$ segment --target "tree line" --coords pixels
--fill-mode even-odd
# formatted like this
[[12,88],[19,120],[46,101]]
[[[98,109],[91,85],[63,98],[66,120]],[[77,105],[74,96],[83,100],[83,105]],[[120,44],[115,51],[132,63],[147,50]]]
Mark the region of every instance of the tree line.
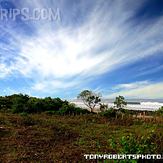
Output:
[[[72,103],[68,102],[67,100],[63,100],[57,97],[57,98],[46,97],[44,98],[31,97],[27,95],[19,94],[15,94],[8,96],[0,96],[0,110],[6,111],[10,111],[14,113],[37,113],[46,112],[50,114],[56,114],[63,115],[70,114],[68,115],[75,114],[85,114],[94,113],[97,106],[104,115],[114,115],[118,113],[127,113],[128,111],[125,107],[127,104],[124,97],[123,96],[119,96],[115,98],[114,104],[114,108],[108,108],[107,104],[102,103],[102,99],[101,101],[102,96],[100,93],[96,93],[92,91],[88,90],[84,90],[76,97],[81,100],[82,100],[85,105],[90,111],[86,109],[81,108]],[[163,107],[160,108],[160,109],[155,112],[156,113],[160,115],[163,115]],[[137,111],[131,111],[130,112],[134,113]]]
[[[31,97],[25,94],[26,95],[20,94],[12,94],[14,95],[6,96],[0,96],[0,110],[9,111],[10,111],[14,113],[23,113],[21,112],[30,113],[38,113],[45,112],[63,114],[71,114],[73,113],[78,114],[82,114],[89,113],[89,111],[85,109],[78,107],[74,104],[71,103],[66,100],[61,100],[59,97],[55,98],[47,97],[43,98]],[[93,92],[89,90],[84,90],[76,97],[81,100],[82,100],[85,105],[89,108],[91,113],[93,113],[96,106],[99,105],[99,107],[101,111],[105,111],[108,107],[107,105],[102,103],[101,100],[101,94]],[[122,109],[127,103],[125,101],[123,97],[124,96],[120,96],[116,98],[115,103],[117,107]]]
[[0,110],[9,111],[10,111],[14,113],[24,113],[22,112],[29,113],[37,113],[46,112],[60,114],[70,114],[74,113],[77,114],[82,114],[89,113],[89,111],[80,108],[70,103],[66,100],[62,100],[59,98],[50,98],[52,97],[41,98],[31,97],[27,95],[19,94],[13,94],[13,95],[2,97],[4,96],[0,96]]

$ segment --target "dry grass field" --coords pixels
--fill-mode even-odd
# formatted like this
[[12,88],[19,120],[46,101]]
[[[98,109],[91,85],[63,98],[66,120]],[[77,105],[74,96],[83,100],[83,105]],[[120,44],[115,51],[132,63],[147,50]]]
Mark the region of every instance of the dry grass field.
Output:
[[[136,147],[141,151],[147,153],[163,153],[163,124],[156,120],[145,120],[126,117],[122,119],[108,118],[95,114],[71,116],[48,115],[44,113],[40,114],[32,114],[26,115],[7,113],[0,113],[0,162],[5,163],[12,162],[10,163],[25,162],[65,162],[98,162],[96,161],[86,161],[83,155],[92,153],[96,154],[123,153],[132,152],[131,148],[135,148],[136,153],[135,142],[140,145]],[[127,138],[127,136],[131,136],[126,142],[129,149],[126,150],[126,146],[122,143],[122,138]],[[107,162],[113,162],[112,160]]]

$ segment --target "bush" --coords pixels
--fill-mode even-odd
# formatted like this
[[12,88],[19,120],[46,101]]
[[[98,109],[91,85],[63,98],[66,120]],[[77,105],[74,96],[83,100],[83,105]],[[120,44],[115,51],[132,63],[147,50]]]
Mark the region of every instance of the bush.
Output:
[[112,108],[109,109],[105,111],[100,113],[100,115],[107,117],[110,117],[108,118],[112,117],[116,117],[116,110]]
[[23,112],[19,114],[23,117],[27,117],[29,115],[27,114],[29,113]]
[[64,104],[60,110],[56,111],[51,110],[49,111],[44,112],[49,115],[76,115],[85,114],[89,114],[90,112],[88,110],[79,108],[80,107],[77,107],[73,104]]
[[85,114],[89,114],[90,112],[88,110],[79,108],[80,107],[77,107],[73,104],[69,104],[67,105],[63,105],[62,107],[58,112],[59,115],[76,115]]
[[16,95],[14,95],[10,96],[10,100],[12,104],[11,106],[13,114],[14,113],[18,113],[25,112],[25,111],[27,108],[27,101],[29,100],[29,96],[20,94]]
[[15,94],[13,95],[4,97],[0,97],[0,110],[5,109],[5,110],[9,109],[12,113],[38,113],[45,112],[48,114],[52,114],[67,115],[78,114],[76,115],[82,114],[86,114],[90,112],[87,110],[85,110],[75,106],[74,104],[71,104],[67,101],[66,100],[64,101],[59,98],[53,98],[49,97],[43,98],[30,97],[27,95],[19,94]]
[[25,110],[22,105],[15,105],[12,110],[12,113],[20,113],[25,112]]
[[122,137],[120,142],[122,149],[121,147],[121,152],[127,154],[142,154],[142,153],[146,154],[151,153],[155,153],[156,148],[156,144],[154,144],[154,132],[151,132],[147,137],[141,136],[139,139],[135,137],[135,136],[131,134],[126,137],[124,136]]
[[122,136],[119,142],[116,142],[113,137],[113,139],[110,139],[110,143],[111,147],[115,149],[119,149],[119,152],[125,154],[144,154],[157,153],[157,143],[155,142],[158,137],[158,139],[160,138],[156,135],[155,131],[151,131],[148,135],[149,136],[143,136],[139,137],[134,135],[130,133],[130,134],[126,136]]
[[46,111],[44,112],[48,115],[57,115],[58,113],[58,111]]
[[154,112],[158,115],[162,115],[163,117],[163,106],[158,110]]

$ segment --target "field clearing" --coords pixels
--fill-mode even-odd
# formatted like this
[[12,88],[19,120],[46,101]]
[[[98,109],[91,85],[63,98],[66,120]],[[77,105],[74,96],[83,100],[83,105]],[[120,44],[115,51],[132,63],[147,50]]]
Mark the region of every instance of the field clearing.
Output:
[[[23,115],[7,113],[0,113],[0,162],[10,162],[14,163],[19,162],[90,162],[85,160],[83,154],[96,154],[121,153],[121,149],[122,147],[119,142],[122,137],[132,134],[138,139],[142,137],[148,137],[151,132],[153,132],[152,138],[150,141],[156,145],[156,149],[154,149],[154,153],[163,153],[163,124],[156,120],[154,121],[145,121],[142,119],[138,119],[127,117],[115,119],[103,117],[97,114],[69,116],[48,115],[44,113],[40,114]],[[116,142],[113,147],[113,140]]]

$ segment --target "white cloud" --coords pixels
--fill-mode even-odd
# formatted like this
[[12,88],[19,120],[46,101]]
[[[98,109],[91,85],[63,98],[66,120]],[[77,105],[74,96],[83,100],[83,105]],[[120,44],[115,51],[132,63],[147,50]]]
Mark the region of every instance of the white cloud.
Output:
[[32,89],[36,91],[41,91],[47,93],[51,91],[56,91],[55,88],[60,89],[58,90],[63,89],[67,89],[72,87],[75,86],[77,87],[77,82],[68,82],[66,83],[65,81],[55,80],[49,80],[47,81],[42,81],[38,82],[33,85]]
[[10,75],[11,69],[7,68],[7,66],[5,64],[1,63],[0,64],[0,78],[5,78],[9,73]]
[[145,67],[145,70],[141,71],[140,73],[136,74],[136,77],[139,77],[140,76],[152,74],[162,70],[163,69],[163,65],[159,66],[155,65],[157,66],[153,66],[151,64],[148,68],[148,66]]
[[[155,98],[155,99],[158,98],[162,98],[163,96],[163,82],[157,83],[153,83],[147,82],[141,81],[143,82],[129,83],[126,88],[126,84],[123,86],[125,86],[123,90],[118,91],[115,93],[108,95],[109,98],[115,98],[117,96],[121,95],[126,97],[127,98],[152,98],[150,99]],[[125,89],[128,87],[129,85],[129,89]]]
[[[162,17],[152,22],[142,22],[138,25],[133,26],[131,19],[137,10],[144,1],[139,1],[141,3],[126,1],[113,1],[110,6],[110,7],[104,3],[98,2],[94,3],[93,10],[91,10],[83,23],[79,26],[71,26],[65,27],[61,26],[53,28],[54,23],[56,22],[44,24],[41,22],[37,22],[33,24],[37,32],[37,33],[29,37],[18,33],[12,33],[12,29],[5,31],[11,35],[14,41],[10,41],[11,45],[16,45],[19,49],[18,54],[14,58],[17,62],[13,62],[10,66],[2,62],[1,64],[4,74],[0,75],[3,76],[17,72],[21,73],[24,77],[32,78],[34,82],[30,89],[40,91],[56,89],[75,87],[91,79],[95,76],[108,72],[125,65],[136,61],[148,56],[153,55],[157,52],[163,50],[163,42],[162,38],[163,34],[162,29],[163,21]],[[35,1],[35,3],[28,1],[25,4],[31,7],[38,6],[42,7],[46,4],[43,1]],[[122,87],[135,88],[135,85],[124,85]],[[137,83],[138,87],[141,83]],[[64,16],[64,9],[63,11],[63,18]],[[47,5],[51,5],[48,2]],[[82,6],[84,4],[78,4]],[[77,78],[73,79],[77,76]]]
[[126,90],[133,89],[143,87],[149,84],[149,81],[139,81],[137,82],[124,84],[120,84],[115,87],[115,89],[128,89]]

